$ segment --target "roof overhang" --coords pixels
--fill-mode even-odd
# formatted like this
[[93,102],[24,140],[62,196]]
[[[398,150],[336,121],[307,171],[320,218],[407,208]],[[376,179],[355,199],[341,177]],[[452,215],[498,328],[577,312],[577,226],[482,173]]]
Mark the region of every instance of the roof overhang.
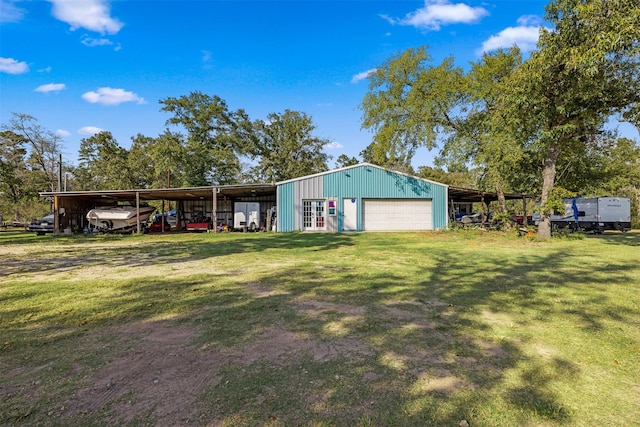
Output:
[[[459,202],[476,203],[483,202],[487,203],[498,200],[498,194],[494,192],[488,192],[479,190],[453,187],[449,187],[448,191],[449,193],[449,198],[455,202]],[[506,200],[520,200],[528,198],[530,199],[535,197],[529,195],[523,194],[505,193],[504,196]]]
[[275,196],[276,188],[275,184],[248,184],[244,185],[231,185],[200,187],[149,189],[119,190],[81,191],[53,192],[42,192],[39,196],[48,197],[81,198],[94,200],[115,201],[128,201],[135,200],[139,197],[140,200],[194,200],[211,199],[214,195],[232,198],[258,197]]

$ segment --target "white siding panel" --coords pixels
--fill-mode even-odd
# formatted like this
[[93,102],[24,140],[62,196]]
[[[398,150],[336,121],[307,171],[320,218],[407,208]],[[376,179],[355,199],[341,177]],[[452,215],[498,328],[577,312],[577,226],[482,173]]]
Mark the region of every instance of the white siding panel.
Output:
[[403,231],[426,230],[433,230],[432,201],[429,199],[365,199],[363,211],[363,227],[365,231]]

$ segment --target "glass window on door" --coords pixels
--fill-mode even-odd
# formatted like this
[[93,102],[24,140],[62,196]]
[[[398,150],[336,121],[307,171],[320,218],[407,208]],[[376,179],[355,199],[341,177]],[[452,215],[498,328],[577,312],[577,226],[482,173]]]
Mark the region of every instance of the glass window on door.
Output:
[[303,200],[303,230],[323,230],[326,228],[325,219],[325,200]]

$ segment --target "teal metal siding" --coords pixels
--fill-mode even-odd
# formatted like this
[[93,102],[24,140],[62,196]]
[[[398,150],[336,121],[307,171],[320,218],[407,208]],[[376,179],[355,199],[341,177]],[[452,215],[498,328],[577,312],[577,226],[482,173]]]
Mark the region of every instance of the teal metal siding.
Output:
[[376,198],[383,199],[406,199],[423,198],[432,200],[434,229],[445,228],[447,224],[447,187],[442,185],[414,177],[367,165],[331,172],[323,176],[324,182],[324,197],[337,197],[339,213],[338,230],[342,231],[342,199],[347,198],[357,198],[358,210],[357,226],[358,230],[362,230],[362,214],[363,210],[362,199]]
[[434,229],[446,229],[448,226],[448,194],[446,186],[434,184],[433,186],[432,207],[432,212],[434,225]]
[[278,202],[277,207],[278,208],[277,215],[277,230],[279,231],[286,232],[295,231],[295,216],[296,208],[295,210],[294,182],[290,182],[278,186],[277,193]]

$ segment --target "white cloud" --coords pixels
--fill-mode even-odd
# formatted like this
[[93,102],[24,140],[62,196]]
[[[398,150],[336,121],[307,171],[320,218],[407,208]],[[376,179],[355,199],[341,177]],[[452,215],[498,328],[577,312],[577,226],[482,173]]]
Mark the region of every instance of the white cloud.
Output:
[[62,137],[66,137],[70,135],[71,134],[69,131],[62,129],[57,129],[55,133],[56,135]]
[[53,4],[52,13],[55,18],[67,23],[71,26],[71,30],[82,28],[103,34],[117,34],[124,24],[115,18],[110,17],[110,2],[107,0],[48,0]]
[[490,13],[482,7],[472,7],[462,3],[452,3],[448,0],[425,0],[425,6],[408,14],[402,19],[394,19],[383,16],[383,18],[395,24],[406,25],[413,26],[420,29],[438,31],[442,25],[446,25],[460,23],[474,23]]
[[345,147],[343,145],[336,141],[332,141],[323,147],[329,150],[338,149]]
[[378,70],[374,68],[363,72],[359,73],[352,77],[351,82],[352,83],[357,83],[362,80],[369,78],[371,74],[375,73]]
[[105,130],[98,127],[92,126],[86,126],[78,130],[78,133],[82,135],[94,135],[98,133],[102,132]]
[[540,16],[536,15],[524,15],[520,17],[519,17],[517,21],[520,27],[521,26],[533,26],[538,27],[542,26],[543,22],[543,20]]
[[35,89],[36,92],[48,93],[51,92],[58,92],[66,88],[66,84],[57,84],[52,83],[48,84],[42,85]]
[[49,67],[46,67],[42,69],[38,69],[37,71],[43,73],[50,73],[52,69],[51,66],[47,66]]
[[16,6],[14,1],[6,0],[0,0],[0,23],[4,23],[17,22],[21,21],[25,14],[25,10],[20,8]]
[[478,53],[486,52],[502,48],[509,48],[517,45],[522,52],[530,52],[536,49],[537,43],[539,36],[540,27],[536,26],[519,26],[517,27],[509,27],[492,36],[483,42],[481,47]]
[[102,46],[111,45],[114,43],[108,39],[102,38],[98,39],[85,36],[81,41],[82,44],[89,47]]
[[102,87],[97,89],[97,91],[90,91],[83,94],[82,97],[85,101],[92,103],[97,103],[105,105],[118,105],[125,102],[135,102],[139,104],[146,104],[145,100],[134,93],[123,89],[107,87]]
[[29,65],[25,62],[20,62],[12,58],[6,58],[0,57],[0,72],[4,72],[10,74],[20,74],[25,73],[29,71]]

